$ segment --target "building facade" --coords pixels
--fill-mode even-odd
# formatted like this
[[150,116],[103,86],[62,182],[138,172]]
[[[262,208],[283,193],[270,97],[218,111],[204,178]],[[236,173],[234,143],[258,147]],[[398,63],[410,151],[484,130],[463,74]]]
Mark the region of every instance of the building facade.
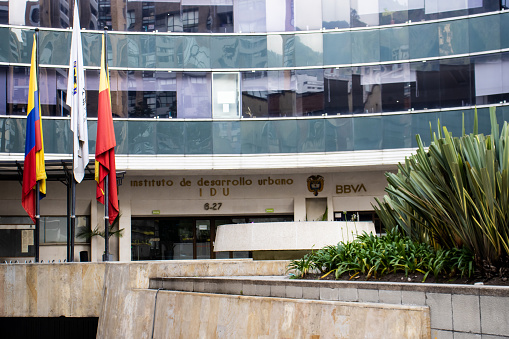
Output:
[[[371,203],[384,195],[385,171],[397,171],[397,164],[416,149],[416,133],[429,145],[431,125],[436,130],[438,120],[456,135],[473,130],[474,108],[478,109],[480,132],[490,133],[488,106],[496,106],[500,124],[509,117],[509,6],[506,0],[457,0],[444,2],[419,0],[175,0],[143,1],[121,0],[80,0],[80,9],[85,65],[90,153],[95,152],[101,33],[108,27],[108,59],[116,139],[117,170],[125,172],[119,181],[120,223],[124,236],[110,240],[114,259],[137,260],[249,257],[249,252],[216,253],[212,250],[216,228],[225,223],[320,220],[372,221],[381,230]],[[23,160],[30,59],[34,28],[39,27],[40,88],[46,160],[72,159],[72,136],[69,127],[69,108],[65,104],[73,4],[71,0],[0,1],[0,86],[6,90],[0,92],[0,161],[7,166]],[[19,172],[0,172],[3,193],[0,199],[0,239],[6,239],[0,258],[30,259],[33,249],[32,227],[21,206]],[[49,183],[47,197],[41,201],[41,260],[65,259],[67,195],[64,176]],[[95,202],[95,182],[87,181],[77,186],[78,227],[102,226],[103,207]],[[76,253],[86,250],[92,260],[101,260],[102,238],[77,239]]]

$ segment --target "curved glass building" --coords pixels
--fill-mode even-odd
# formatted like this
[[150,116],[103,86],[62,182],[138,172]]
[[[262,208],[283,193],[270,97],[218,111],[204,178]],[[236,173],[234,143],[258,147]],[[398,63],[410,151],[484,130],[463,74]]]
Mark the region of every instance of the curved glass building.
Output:
[[[385,172],[396,170],[397,164],[416,149],[416,133],[429,145],[430,125],[436,130],[438,120],[456,135],[472,130],[475,107],[479,116],[479,130],[490,133],[488,107],[495,105],[500,124],[509,114],[509,3],[505,0],[250,0],[79,0],[85,65],[90,153],[95,149],[101,39],[105,26],[108,30],[108,60],[116,138],[117,170],[125,171],[119,190],[122,237],[112,241],[114,259],[135,260],[246,257],[250,252],[213,253],[214,234],[220,224],[266,221],[343,220],[373,221],[380,232],[381,228],[371,205],[374,197],[384,196]],[[6,90],[0,91],[0,160],[9,166],[23,160],[30,57],[35,27],[39,27],[40,83],[46,158],[53,161],[72,158],[72,136],[69,126],[69,107],[65,106],[73,5],[71,0],[0,1],[0,85]],[[58,180],[49,184],[47,198],[41,201],[43,258],[63,258],[66,237],[66,189]],[[6,225],[28,224],[20,203],[21,187],[13,170],[0,175],[9,191],[0,200],[0,223]],[[93,181],[78,185],[77,208],[81,227],[101,224],[102,207],[95,202]],[[100,259],[100,241],[79,239],[76,251],[88,251],[92,260]],[[321,186],[319,192],[310,182]]]

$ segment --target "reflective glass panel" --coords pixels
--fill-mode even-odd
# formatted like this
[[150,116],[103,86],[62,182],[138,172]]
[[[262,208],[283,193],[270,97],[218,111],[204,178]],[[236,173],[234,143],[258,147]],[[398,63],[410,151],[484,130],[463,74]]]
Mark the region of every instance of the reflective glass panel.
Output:
[[408,148],[412,147],[412,140],[416,137],[412,132],[412,119],[411,114],[399,114],[395,115],[387,115],[383,116],[383,149],[389,149]]
[[377,65],[378,66],[370,66],[354,67],[352,70],[352,105],[353,113],[376,113],[382,111],[381,88],[381,66]]
[[409,59],[409,44],[408,27],[396,27],[392,28],[380,29],[380,55],[381,61],[405,60]]
[[178,118],[211,118],[212,114],[211,107],[211,73],[188,72],[177,75],[177,106]]
[[10,62],[17,63],[25,63],[30,64],[31,60],[31,56],[33,44],[34,35],[35,35],[33,30],[28,30],[15,28],[11,28],[9,47],[11,49],[10,58]]
[[469,56],[464,58],[448,59],[440,60],[440,91],[441,107],[446,107],[469,106],[473,104],[472,100],[474,96],[473,79],[473,71],[470,66],[470,60]]
[[[500,30],[503,32],[509,32],[509,14],[507,11],[506,13],[500,14]],[[509,48],[509,34],[501,34],[501,48]],[[508,1],[508,7],[509,5],[509,0]]]
[[128,101],[129,117],[134,118],[153,118],[156,114],[156,75],[154,71],[128,71]]
[[411,109],[411,84],[416,82],[416,75],[415,71],[412,71],[409,63],[404,63],[400,64],[380,65],[380,80],[382,89],[382,104],[383,112],[388,112],[405,111]]
[[[53,216],[51,217],[41,217],[41,222],[40,243],[67,243],[67,217],[61,217]],[[75,234],[77,235],[79,230],[82,228],[89,229],[90,227],[89,218],[84,216],[76,216],[75,222],[76,232]],[[86,243],[90,239],[83,238],[79,238],[76,236],[74,241],[77,243]]]
[[211,68],[219,68],[221,69],[237,67],[239,54],[239,40],[238,36],[211,36],[210,38],[211,54]]
[[177,36],[156,35],[156,67],[161,68],[182,68],[182,53],[178,54],[179,45],[182,38]]
[[256,121],[258,120],[240,120],[241,128],[241,154],[253,154],[268,153],[268,134],[271,133],[268,120]]
[[504,85],[503,87],[504,69],[501,54],[493,54],[495,55],[477,56],[471,56],[473,71],[473,77],[475,84],[475,104],[478,105],[500,103],[503,99],[503,94]]
[[297,80],[295,76],[295,71],[268,71],[268,85],[269,89],[268,96],[269,117],[288,117],[295,116],[296,108],[296,96]]
[[296,31],[320,30],[322,27],[322,11],[321,0],[315,1],[310,2],[306,0],[294,0],[295,25]]
[[0,62],[9,62],[11,57],[11,51],[9,42],[11,39],[10,29],[7,27],[0,27]]
[[128,38],[128,67],[133,68],[154,68],[156,64],[156,37],[152,35],[137,35],[131,34]]
[[185,154],[212,154],[213,148],[213,144],[212,121],[194,121],[192,122],[185,122]]
[[84,66],[93,66],[100,67],[100,63],[101,53],[98,53],[98,51],[101,51],[102,45],[101,38],[101,34],[96,34],[92,33],[82,32],[82,40],[83,50]]
[[478,52],[500,49],[500,15],[490,15],[488,16],[469,18],[469,26],[470,52]]
[[241,138],[240,134],[241,130],[240,125],[240,121],[213,121],[213,154],[240,154],[241,150],[241,146],[240,142]]
[[438,27],[439,41],[439,51],[441,56],[469,53],[469,40],[468,19],[464,19],[462,20],[456,20],[445,22],[440,23]]
[[295,67],[295,39],[294,35],[267,35],[267,51],[268,67]]
[[171,1],[163,1],[155,2],[155,29],[161,32],[180,32],[183,30],[181,18],[180,6],[180,2],[175,0]]
[[439,18],[446,18],[467,15],[468,13],[468,4],[469,0],[449,0],[447,1],[437,1],[438,4]]
[[268,121],[267,131],[268,145],[268,149],[270,153],[297,153],[298,131],[298,125],[297,120],[291,119],[285,119],[283,120],[276,120]]
[[326,150],[327,152],[344,151],[354,151],[353,124],[353,118],[336,118],[334,119],[325,119],[325,131],[326,135],[325,144]]
[[438,113],[434,112],[428,113],[422,113],[410,114],[412,121],[412,147],[417,147],[417,142],[415,136],[419,134],[424,145],[429,146],[431,141],[430,130],[430,125],[431,123],[432,129],[436,131],[436,128],[438,120]]
[[245,118],[268,117],[268,79],[266,71],[247,71],[241,73],[242,79],[241,85],[242,97],[242,117]]
[[383,130],[382,117],[378,116],[376,117],[359,117],[353,118],[354,136],[354,146],[355,150],[377,150],[382,148],[382,132]]
[[44,142],[44,151],[47,153],[68,154],[72,153],[72,133],[69,124],[69,120],[45,119],[43,123],[44,128],[43,132]]
[[322,27],[326,29],[343,28],[350,28],[350,0],[336,1],[338,0],[322,0]]
[[180,65],[181,61],[184,68],[210,68],[210,38],[207,36],[197,36],[191,35],[180,38],[180,44],[177,50],[177,59]]
[[39,64],[62,65],[69,65],[69,48],[71,41],[71,34],[67,32],[45,31],[39,31]]
[[411,103],[412,109],[418,110],[440,108],[440,67],[439,62],[435,60],[436,61],[418,62],[410,63],[410,70],[411,74],[415,74],[415,82],[411,82]]
[[156,146],[157,145],[156,138],[156,128],[157,124],[151,121],[129,121],[128,125],[129,145],[129,154],[156,154],[157,149]]
[[156,117],[161,118],[177,118],[177,74],[174,72],[155,72],[156,80],[156,104],[155,113]]
[[347,65],[352,63],[351,34],[350,32],[340,32],[336,33],[323,33],[323,50],[324,48],[323,63],[325,65]]
[[108,49],[111,54],[111,58],[112,59],[108,58],[109,62],[109,66],[128,68],[128,42],[131,35],[123,34],[108,34],[109,49]]
[[501,6],[501,3],[507,2],[507,0],[501,0],[503,1],[497,0],[468,0],[469,14],[474,14],[487,12],[496,11],[500,10]]
[[184,154],[185,143],[184,134],[184,122],[180,121],[159,121],[156,123],[157,127],[157,149],[159,154]]
[[212,104],[213,118],[236,118],[240,117],[239,102],[239,73],[212,73],[213,87],[212,99],[213,105]]
[[352,94],[351,90],[352,78],[352,69],[348,67],[346,68],[336,68],[324,69],[324,112],[328,115],[344,114],[352,112],[351,106],[352,104]]
[[325,152],[325,119],[306,119],[304,120],[297,120],[298,132],[298,152],[306,153],[307,152]]
[[351,14],[351,27],[379,26],[379,0],[350,0],[350,4],[351,8],[350,12]]
[[234,31],[239,33],[242,32],[265,32],[267,27],[266,22],[266,0],[236,0],[234,8]]
[[295,30],[294,23],[294,5],[293,0],[273,0],[269,1],[266,1],[266,16],[267,32],[278,32],[293,31]]
[[363,63],[376,62],[380,61],[380,39],[379,30],[369,30],[365,31],[351,31],[352,47],[352,63]]
[[[115,154],[129,154],[129,144],[130,140],[128,137],[128,125],[131,121],[124,120],[120,120],[114,119],[114,123],[115,137],[117,146],[115,148]],[[91,122],[89,119],[89,142],[91,133],[90,128]],[[93,131],[94,133],[94,141],[96,136],[96,124]],[[91,149],[91,154],[95,153],[95,146],[94,148],[93,152]],[[94,142],[94,147],[95,145],[95,140]],[[132,121],[135,122],[137,121]]]
[[129,110],[128,105],[128,71],[122,70],[113,70],[109,69],[110,91],[110,96],[111,100],[112,110],[113,117],[118,117],[127,118]]
[[380,14],[379,19],[380,25],[387,25],[405,23],[408,21],[408,0],[379,0],[379,12]]
[[323,48],[322,33],[318,33],[314,34],[299,34],[295,36],[295,59],[297,67],[302,66],[319,66],[323,64]]
[[502,78],[503,88],[503,102],[508,103],[509,103],[509,52],[505,52],[507,53],[502,53],[502,71],[503,75]]
[[410,59],[415,59],[424,58],[435,57],[439,55],[438,43],[438,23],[433,23],[431,24],[413,25],[409,26],[409,51]]
[[295,75],[297,83],[296,100],[296,115],[301,116],[311,116],[322,115],[324,112],[324,71],[321,69],[312,69],[308,70],[296,70]]

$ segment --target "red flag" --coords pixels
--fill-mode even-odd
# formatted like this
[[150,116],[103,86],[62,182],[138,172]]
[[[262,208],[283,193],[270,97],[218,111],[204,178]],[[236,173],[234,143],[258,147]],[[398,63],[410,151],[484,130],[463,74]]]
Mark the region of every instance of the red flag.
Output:
[[99,202],[104,204],[104,190],[105,178],[108,176],[109,221],[111,225],[119,213],[116,180],[116,172],[114,148],[116,145],[111,108],[109,81],[109,76],[105,64],[105,40],[103,34],[102,41],[101,66],[100,73],[99,95],[98,106],[98,118],[95,157],[95,176],[97,183],[96,197]]
[[26,131],[25,155],[22,190],[22,205],[35,224],[35,207],[36,195],[35,186],[38,180],[40,182],[39,190],[43,197],[46,193],[46,175],[44,159],[44,149],[41,120],[39,94],[37,81],[36,58],[36,39],[34,38],[31,63],[29,83],[29,94],[27,110]]

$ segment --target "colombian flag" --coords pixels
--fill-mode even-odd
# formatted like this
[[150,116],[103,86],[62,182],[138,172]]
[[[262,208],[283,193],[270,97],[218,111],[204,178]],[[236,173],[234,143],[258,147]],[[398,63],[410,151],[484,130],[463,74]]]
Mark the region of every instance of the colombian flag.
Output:
[[35,200],[36,195],[35,188],[37,181],[40,181],[39,189],[42,197],[46,195],[46,175],[44,157],[44,151],[39,94],[37,82],[36,55],[36,40],[34,36],[29,82],[29,92],[27,113],[26,126],[25,158],[24,165],[22,191],[22,205],[35,224]]
[[96,142],[95,165],[95,178],[97,182],[96,197],[99,202],[104,204],[104,197],[105,193],[104,189],[105,179],[108,176],[109,221],[111,225],[119,213],[116,180],[116,172],[114,148],[116,145],[112,116],[108,73],[106,69],[105,60],[105,39],[103,34],[102,41],[101,66],[100,75],[98,109],[98,118]]

